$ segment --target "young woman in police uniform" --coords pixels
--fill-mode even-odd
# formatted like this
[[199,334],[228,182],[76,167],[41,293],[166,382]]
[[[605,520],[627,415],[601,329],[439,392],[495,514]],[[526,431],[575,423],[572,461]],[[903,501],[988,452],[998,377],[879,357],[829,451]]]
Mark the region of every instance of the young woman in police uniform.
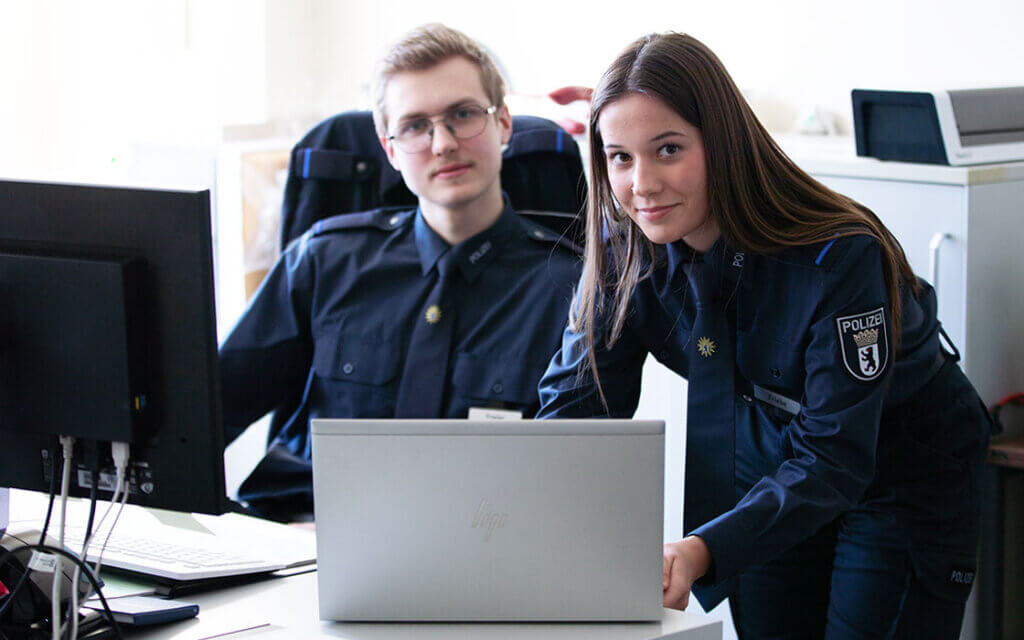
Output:
[[690,36],[671,33],[644,37],[627,48],[605,73],[593,94],[589,133],[593,186],[588,206],[586,262],[570,327],[541,384],[542,417],[632,416],[638,401],[642,364],[648,352],[689,380],[684,539],[664,546],[664,605],[684,609],[691,589],[707,610],[727,596],[740,638],[956,638],[973,577],[978,530],[978,483],[990,424],[976,393],[940,343],[934,290],[914,275],[898,242],[870,210],[814,181],[782,153],[758,121],[715,54]]

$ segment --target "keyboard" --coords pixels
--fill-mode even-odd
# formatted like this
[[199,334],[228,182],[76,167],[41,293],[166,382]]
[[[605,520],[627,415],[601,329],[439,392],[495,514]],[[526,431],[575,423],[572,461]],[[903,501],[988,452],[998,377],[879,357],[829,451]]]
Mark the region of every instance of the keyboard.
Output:
[[[103,566],[135,572],[166,579],[183,581],[275,571],[286,567],[286,563],[241,554],[228,548],[215,536],[184,531],[175,533],[175,541],[128,535],[115,530],[103,554]],[[65,544],[72,549],[80,552],[83,543],[84,529],[69,527],[65,533]],[[87,554],[87,561],[95,563],[98,559],[105,540],[102,536],[94,537]]]
[[[232,513],[220,515],[192,514],[150,509],[128,504],[118,519],[103,558],[103,565],[151,576],[162,582],[183,582],[310,567],[316,563],[316,535],[309,530]],[[48,505],[48,497],[41,493],[16,491],[18,511],[12,511],[11,525],[23,528],[41,529]],[[65,543],[73,552],[80,553],[86,524],[89,518],[90,502],[83,499],[69,499],[67,507]],[[106,534],[114,523],[110,516],[103,524],[103,530],[96,533],[88,553],[87,561],[96,562]],[[97,506],[97,521],[110,503],[101,500]],[[58,534],[54,520],[47,535],[56,541]]]

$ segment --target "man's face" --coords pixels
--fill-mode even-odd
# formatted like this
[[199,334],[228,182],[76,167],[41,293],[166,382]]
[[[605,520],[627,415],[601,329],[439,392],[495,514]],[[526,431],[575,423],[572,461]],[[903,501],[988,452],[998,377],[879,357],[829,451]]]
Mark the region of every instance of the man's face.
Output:
[[[459,107],[492,107],[483,88],[478,67],[466,58],[453,57],[425,70],[399,73],[390,78],[384,95],[389,129],[381,141],[393,166],[402,173],[405,183],[419,198],[421,207],[442,215],[473,213],[477,207],[500,203],[501,145],[507,142],[511,134],[511,118],[506,107],[500,106],[494,115],[487,115],[483,130],[473,138],[461,139],[452,133],[442,120],[446,114],[459,116]],[[426,148],[416,153],[403,150],[400,143],[387,139],[412,123],[425,118],[432,120],[433,133]]]

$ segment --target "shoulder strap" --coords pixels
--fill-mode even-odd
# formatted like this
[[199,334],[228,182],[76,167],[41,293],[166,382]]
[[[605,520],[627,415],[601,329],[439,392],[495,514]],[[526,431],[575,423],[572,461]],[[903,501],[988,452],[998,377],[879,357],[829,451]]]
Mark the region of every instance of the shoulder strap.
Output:
[[384,207],[369,211],[357,213],[335,215],[318,221],[311,227],[312,236],[319,236],[328,233],[360,228],[375,228],[383,230],[393,230],[406,224],[413,219],[414,210],[410,210],[406,207]]
[[524,210],[516,210],[528,236],[535,241],[543,243],[558,245],[582,256],[583,251],[581,243],[583,239],[578,217],[570,213]]

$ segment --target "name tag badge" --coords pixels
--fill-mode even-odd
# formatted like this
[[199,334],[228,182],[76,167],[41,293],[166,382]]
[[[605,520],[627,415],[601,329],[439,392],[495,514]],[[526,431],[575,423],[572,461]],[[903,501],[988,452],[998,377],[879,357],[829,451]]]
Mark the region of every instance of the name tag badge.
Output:
[[799,414],[801,407],[800,403],[792,399],[778,393],[757,385],[753,385],[755,398],[769,405],[794,415]]
[[491,408],[471,407],[468,412],[468,419],[473,420],[513,420],[522,419],[522,412],[520,411]]

